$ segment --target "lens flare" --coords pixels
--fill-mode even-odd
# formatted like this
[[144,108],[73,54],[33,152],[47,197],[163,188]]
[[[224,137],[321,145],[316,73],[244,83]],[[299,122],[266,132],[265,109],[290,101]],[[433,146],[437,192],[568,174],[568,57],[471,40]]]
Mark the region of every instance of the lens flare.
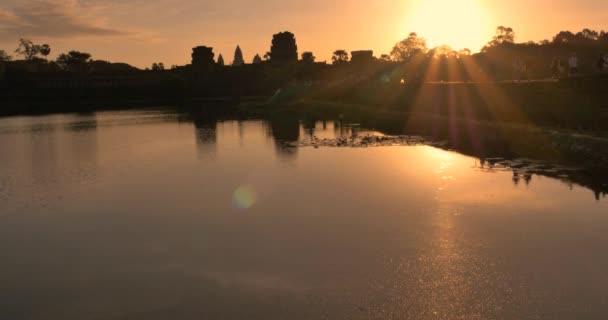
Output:
[[242,186],[237,188],[233,194],[233,202],[238,208],[243,209],[249,209],[253,207],[256,203],[257,199],[257,194],[254,188],[247,186]]

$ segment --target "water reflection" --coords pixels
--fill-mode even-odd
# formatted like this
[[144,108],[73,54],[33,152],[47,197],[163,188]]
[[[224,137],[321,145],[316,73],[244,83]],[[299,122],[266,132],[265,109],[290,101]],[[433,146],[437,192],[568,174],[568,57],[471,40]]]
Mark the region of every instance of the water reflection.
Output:
[[[552,167],[547,164],[529,163],[525,164],[518,160],[511,161],[506,158],[489,158],[488,155],[499,155],[507,157],[516,158],[517,154],[512,149],[510,144],[500,139],[501,135],[497,132],[490,132],[486,135],[478,137],[473,144],[467,143],[471,139],[464,139],[457,143],[439,143],[443,148],[476,157],[478,162],[477,169],[484,172],[508,171],[512,173],[511,179],[515,187],[521,183],[530,186],[534,175],[541,175],[557,179],[571,185],[574,181],[591,189],[596,199],[603,197],[607,194],[608,185],[600,179],[558,166]],[[357,123],[352,123],[342,120],[332,121],[309,118],[301,118],[294,116],[277,116],[261,121],[265,124],[267,136],[273,141],[275,152],[279,161],[295,162],[298,156],[301,145],[314,145],[318,141],[342,139],[346,140],[361,139],[384,136],[381,128],[370,130]],[[240,120],[218,120],[217,114],[207,114],[195,116],[189,115],[195,127],[198,154],[203,158],[212,158],[216,156],[218,147],[217,121],[234,124],[237,129],[239,145],[244,147],[247,134],[245,128],[246,121]],[[434,135],[424,141],[431,143],[446,136],[439,130],[435,130]],[[385,132],[396,132],[388,127]],[[454,130],[450,135],[460,131]]]
[[54,120],[47,123],[39,123],[37,119],[29,119],[33,122],[29,126],[29,133],[30,143],[29,147],[25,149],[28,154],[27,158],[31,161],[30,173],[35,183],[43,185],[47,185],[52,182],[50,180],[58,178],[57,170],[58,154],[57,150],[58,146],[59,125]]
[[90,180],[95,176],[97,169],[100,155],[98,153],[99,148],[98,143],[98,122],[96,113],[88,113],[84,114],[76,114],[70,117],[66,116],[63,126],[64,136],[62,140],[69,144],[68,148],[70,149],[71,155],[68,159],[64,159],[64,164],[77,170],[81,180]]
[[500,158],[489,159],[479,158],[474,167],[478,170],[489,174],[507,171],[512,173],[512,179],[515,186],[518,186],[522,181],[526,186],[530,186],[534,177],[547,177],[559,181],[568,186],[569,190],[574,190],[575,184],[573,181],[580,181],[581,185],[589,189],[593,192],[595,199],[599,201],[601,198],[605,198],[608,193],[606,190],[608,186],[602,183],[603,179],[599,177],[595,180],[584,173],[575,169],[558,165],[553,165],[549,163],[539,162],[526,163],[527,159],[521,160],[507,160]]
[[197,151],[200,159],[212,159],[216,157],[217,153],[217,120],[204,115],[194,117],[193,121],[195,132]]
[[300,139],[301,126],[299,118],[291,116],[285,116],[281,117],[272,117],[268,120],[269,124],[269,131],[268,133],[274,141],[277,154],[280,159],[287,160],[293,160],[297,157],[298,151],[298,143]]

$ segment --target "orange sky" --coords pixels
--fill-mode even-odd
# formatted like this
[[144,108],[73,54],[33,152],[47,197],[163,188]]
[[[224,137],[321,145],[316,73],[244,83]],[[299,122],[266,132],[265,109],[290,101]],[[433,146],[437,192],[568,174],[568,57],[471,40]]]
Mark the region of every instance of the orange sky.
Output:
[[216,55],[222,53],[227,62],[232,61],[235,45],[240,45],[248,63],[256,53],[262,55],[269,49],[272,33],[288,30],[296,34],[300,51],[313,51],[320,61],[329,60],[334,49],[356,50],[371,49],[378,55],[389,52],[395,42],[405,37],[410,32],[417,32],[428,39],[431,46],[447,44],[459,49],[466,46],[476,52],[490,39],[496,26],[501,25],[514,27],[518,41],[549,39],[561,30],[577,31],[583,28],[608,29],[608,0],[512,0],[508,1],[488,0],[376,0],[372,1],[274,0],[129,0],[0,0],[0,49],[11,52],[15,49],[19,37],[26,37],[38,42],[47,42],[55,49],[51,56],[73,49],[90,52],[97,59],[125,62],[141,67],[149,66],[153,62],[163,62],[167,65],[189,63],[191,48],[196,45],[207,45],[215,48]]

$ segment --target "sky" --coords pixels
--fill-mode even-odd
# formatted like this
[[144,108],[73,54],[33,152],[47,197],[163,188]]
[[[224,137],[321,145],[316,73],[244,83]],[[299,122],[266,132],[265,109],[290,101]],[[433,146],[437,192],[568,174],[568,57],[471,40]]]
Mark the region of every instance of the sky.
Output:
[[96,59],[128,63],[141,68],[148,67],[154,62],[163,62],[166,66],[187,64],[190,60],[191,48],[200,45],[213,46],[216,57],[221,53],[227,62],[233,61],[235,47],[239,44],[248,63],[257,52],[262,56],[268,51],[273,34],[283,31],[292,31],[296,36],[300,54],[304,51],[312,51],[319,61],[330,61],[332,52],[338,49],[352,50],[373,50],[376,56],[389,52],[393,45],[411,32],[416,32],[427,39],[430,47],[445,44],[457,49],[468,48],[476,53],[491,38],[497,25],[511,26],[516,32],[516,42],[548,40],[562,30],[579,31],[584,28],[608,31],[608,0],[364,0],[342,1],[312,0],[42,0],[0,0],[0,49],[12,53],[17,47],[19,38],[26,38],[38,43],[48,43],[53,49],[51,58],[70,50],[87,51]]

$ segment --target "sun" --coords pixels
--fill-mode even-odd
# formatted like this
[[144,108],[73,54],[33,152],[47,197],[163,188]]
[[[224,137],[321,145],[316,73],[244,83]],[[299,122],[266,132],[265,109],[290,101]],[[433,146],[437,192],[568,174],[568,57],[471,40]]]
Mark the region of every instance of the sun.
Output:
[[415,0],[410,9],[406,18],[407,32],[416,32],[421,36],[427,39],[428,46],[433,47],[441,45],[448,45],[457,50],[467,48],[475,52],[479,51],[491,38],[493,30],[489,23],[489,12],[484,6],[480,0]]

